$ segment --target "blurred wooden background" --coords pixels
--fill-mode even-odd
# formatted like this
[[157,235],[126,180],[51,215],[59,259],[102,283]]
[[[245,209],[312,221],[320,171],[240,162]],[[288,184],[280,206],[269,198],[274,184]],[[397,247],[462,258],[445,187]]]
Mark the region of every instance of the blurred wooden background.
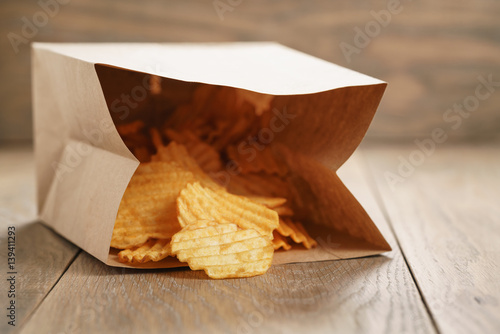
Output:
[[[124,0],[120,1],[76,0],[2,0],[0,7],[0,140],[31,140],[30,52],[29,41],[71,42],[183,42],[272,40],[349,68],[386,80],[390,84],[368,135],[371,140],[412,140],[418,137],[428,137],[435,127],[443,128],[452,139],[461,141],[493,138],[500,133],[500,2],[495,0],[458,1],[402,0],[399,7],[387,8],[394,1],[382,0],[341,2],[324,0],[306,1],[221,0],[218,4],[227,4],[221,17],[217,12],[212,1],[176,1],[154,0],[144,1]],[[487,99],[481,100],[469,115],[448,114],[454,121],[444,121],[443,116],[455,103],[473,102],[475,94],[479,76],[498,82]],[[348,58],[340,47],[347,44],[357,49]],[[365,33],[367,28],[370,35],[363,42],[359,30]],[[377,23],[376,15],[382,23]]]

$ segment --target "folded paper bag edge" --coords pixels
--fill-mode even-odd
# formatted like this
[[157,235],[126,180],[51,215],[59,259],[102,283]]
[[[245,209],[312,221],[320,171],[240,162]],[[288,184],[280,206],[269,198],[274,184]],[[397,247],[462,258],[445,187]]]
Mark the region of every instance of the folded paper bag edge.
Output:
[[[43,222],[93,255],[105,260],[103,248],[107,254],[117,210],[110,209],[107,216],[112,216],[113,223],[104,229],[98,225],[99,221],[90,223],[89,228],[105,233],[97,235],[96,240],[107,240],[104,245],[85,240],[80,234],[84,234],[74,219],[67,215],[69,203],[73,204],[75,211],[81,207],[75,203],[75,193],[82,190],[76,179],[93,173],[89,170],[85,173],[85,168],[99,165],[95,156],[116,155],[115,161],[121,160],[123,165],[129,165],[129,170],[124,166],[120,172],[127,174],[121,185],[114,185],[112,191],[118,198],[114,203],[118,206],[126,186],[139,162],[128,149],[119,135],[112,120],[93,64],[70,58],[45,50],[34,49],[32,56],[33,72],[35,158],[37,173],[37,212]],[[53,211],[46,207],[46,200],[50,189],[64,189],[68,197],[61,196],[57,197],[57,203],[52,203],[53,208],[60,208]],[[92,194],[82,195],[89,205],[92,201]],[[85,208],[89,210],[104,210],[97,205]],[[53,220],[52,216],[57,214],[65,220]],[[67,179],[62,184],[58,185],[60,176]],[[73,182],[73,189],[67,186]],[[86,180],[91,183],[96,181]],[[90,236],[95,232],[90,231]],[[73,232],[71,226],[75,227]]]
[[[103,64],[184,81],[235,87],[265,94],[282,95],[311,94],[344,87],[385,83],[375,78],[287,47],[277,43],[262,42],[216,43],[39,43],[33,43],[38,48],[55,52],[94,64]],[[269,80],[261,80],[265,75]],[[184,66],[175,66],[182,62]],[[235,77],[236,72],[241,75]]]

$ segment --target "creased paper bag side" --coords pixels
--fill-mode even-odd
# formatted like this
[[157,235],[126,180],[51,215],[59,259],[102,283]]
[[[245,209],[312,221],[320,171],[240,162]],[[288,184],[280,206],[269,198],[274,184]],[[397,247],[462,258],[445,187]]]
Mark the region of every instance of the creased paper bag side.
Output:
[[122,142],[111,120],[93,64],[88,63],[38,48],[36,43],[33,48],[33,83],[35,154],[37,174],[38,202],[38,209],[41,219],[62,235],[91,254],[103,261],[107,259],[113,224],[118,205],[125,188],[138,163]]

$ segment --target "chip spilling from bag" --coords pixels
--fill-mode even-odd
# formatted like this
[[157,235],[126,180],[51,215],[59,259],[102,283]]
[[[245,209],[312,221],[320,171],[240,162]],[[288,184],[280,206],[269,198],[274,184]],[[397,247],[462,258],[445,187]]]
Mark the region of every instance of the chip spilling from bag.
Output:
[[[151,261],[160,261],[170,256],[184,262],[193,270],[203,270],[209,277],[217,279],[226,278],[249,277],[264,274],[271,266],[274,252],[295,249],[307,250],[316,247],[317,243],[296,216],[294,203],[299,203],[298,192],[288,181],[291,172],[289,166],[274,154],[272,142],[251,154],[240,144],[257,135],[259,130],[269,124],[272,96],[262,99],[227,88],[201,85],[194,93],[195,99],[179,106],[164,120],[164,125],[158,128],[140,120],[117,125],[117,129],[127,146],[141,163],[130,181],[120,203],[110,246],[119,250],[118,260],[133,266]],[[155,91],[156,99],[161,95],[161,85]]]

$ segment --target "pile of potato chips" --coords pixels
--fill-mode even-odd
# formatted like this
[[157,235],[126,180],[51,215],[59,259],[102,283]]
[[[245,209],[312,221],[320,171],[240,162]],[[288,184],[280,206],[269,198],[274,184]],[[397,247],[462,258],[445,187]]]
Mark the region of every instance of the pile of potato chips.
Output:
[[[131,264],[162,260],[168,256],[175,256],[179,261],[187,263],[192,270],[203,270],[210,278],[249,277],[265,273],[271,266],[274,250],[290,250],[293,244],[299,244],[308,249],[316,246],[316,241],[310,237],[303,225],[294,219],[290,187],[286,180],[289,170],[286,164],[273,155],[272,145],[255,145],[251,155],[239,149],[240,143],[257,135],[259,130],[269,122],[272,97],[225,87],[200,85],[195,92],[191,102],[177,107],[159,128],[138,120],[116,126],[124,141],[141,163],[130,181],[121,201],[110,246],[121,250],[118,255],[120,261]],[[231,173],[223,172],[230,167]]]

